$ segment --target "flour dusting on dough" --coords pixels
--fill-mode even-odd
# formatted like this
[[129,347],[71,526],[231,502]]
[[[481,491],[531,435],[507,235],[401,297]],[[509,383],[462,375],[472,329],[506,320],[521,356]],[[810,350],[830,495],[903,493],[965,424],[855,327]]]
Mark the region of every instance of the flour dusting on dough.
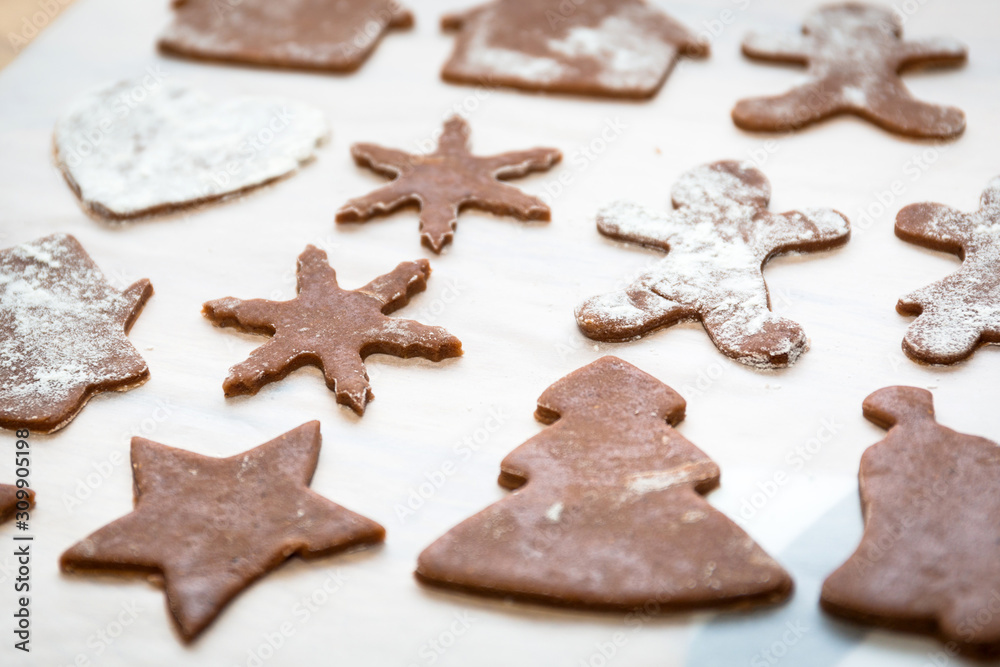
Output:
[[723,162],[692,169],[681,176],[671,193],[676,210],[657,214],[623,201],[603,208],[598,215],[598,230],[606,236],[655,248],[668,253],[655,267],[640,275],[628,288],[589,300],[577,309],[577,321],[588,336],[602,340],[626,340],[681,320],[700,319],[714,342],[724,353],[749,366],[766,369],[791,365],[806,348],[807,341],[799,326],[771,313],[761,265],[775,253],[829,247],[846,239],[850,225],[842,215],[829,209],[807,209],[778,215],[766,211],[771,189],[763,175],[749,163]]
[[75,240],[66,235],[53,235],[0,252],[0,332],[0,373],[5,379],[0,388],[0,415],[7,418],[40,419],[59,409],[59,404],[96,385],[136,381],[146,372],[146,365],[125,336],[124,322],[135,305],[134,298],[113,288]]
[[[941,205],[917,204],[900,211],[896,227],[916,236],[925,244],[936,246],[958,244],[963,248],[964,262],[959,271],[901,298],[898,309],[907,314],[920,314],[908,330],[904,342],[904,348],[911,356],[928,363],[952,363],[968,357],[982,341],[1000,342],[1000,176],[990,182],[982,196],[980,210],[969,214]],[[904,222],[908,218],[913,218],[914,222]],[[917,223],[920,229],[911,229]]]
[[[150,91],[135,82],[121,82],[84,94],[57,123],[54,137],[58,163],[85,206],[110,219],[136,217],[173,207],[214,199],[274,180],[293,171],[313,156],[316,146],[329,134],[323,114],[318,108],[278,98],[234,98],[221,101],[179,84],[167,82]],[[120,101],[137,90],[143,91],[144,99],[129,106]]]

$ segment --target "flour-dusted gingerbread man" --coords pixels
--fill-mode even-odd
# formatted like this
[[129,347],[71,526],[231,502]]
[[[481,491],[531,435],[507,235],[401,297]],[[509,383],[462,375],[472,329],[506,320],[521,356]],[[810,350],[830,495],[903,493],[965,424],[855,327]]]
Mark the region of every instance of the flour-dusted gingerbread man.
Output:
[[860,116],[889,131],[913,137],[948,138],[961,134],[965,127],[965,114],[957,108],[927,103],[914,99],[898,75],[905,69],[932,66],[956,66],[966,61],[966,48],[954,40],[942,38],[917,41],[903,41],[901,23],[894,13],[884,8],[862,4],[849,3],[821,7],[806,18],[801,35],[748,35],[743,44],[744,55],[757,60],[806,65],[811,81],[780,96],[745,99],[739,102],[731,113],[735,124],[743,129],[755,131],[791,131],[831,116],[848,113]]
[[762,271],[763,264],[778,253],[818,251],[847,242],[850,224],[842,214],[831,209],[809,209],[778,214],[767,211],[771,188],[764,174],[747,162],[724,161],[695,168],[682,175],[672,190],[674,212],[656,215],[630,203],[615,203],[598,213],[598,230],[606,236],[651,247],[669,254],[625,289],[588,300],[576,310],[577,321],[584,334],[599,341],[621,341],[636,338],[658,328],[693,319],[699,319],[721,352],[747,365],[764,368],[789,366],[807,347],[807,338],[799,324],[772,314]]
[[950,364],[969,358],[982,343],[1000,343],[1000,176],[991,181],[982,195],[979,211],[967,214],[941,204],[921,203],[908,206],[898,213],[895,227],[896,235],[903,240],[925,247],[957,255],[964,260],[960,270],[941,280],[901,298],[896,306],[900,314],[919,316],[906,333],[902,348],[912,359],[933,364]]
[[935,422],[932,394],[921,388],[897,386],[879,389],[864,400],[864,417],[888,431],[887,437],[866,450],[861,460],[859,483],[865,526],[862,540],[853,555],[823,583],[821,602],[825,611],[864,623],[935,634],[961,652],[997,654],[1000,650],[1000,614],[996,613],[1000,583],[1000,446],[984,438],[960,433]]
[[703,497],[719,484],[720,469],[708,456],[672,428],[684,418],[685,400],[662,382],[618,358],[606,356],[558,381],[539,397],[536,418],[550,426],[509,454],[501,464],[500,484],[515,492],[459,524],[427,548],[419,557],[416,575],[425,583],[474,593],[592,609],[643,609],[647,612],[768,603],[787,599],[793,585],[789,574],[739,527]]

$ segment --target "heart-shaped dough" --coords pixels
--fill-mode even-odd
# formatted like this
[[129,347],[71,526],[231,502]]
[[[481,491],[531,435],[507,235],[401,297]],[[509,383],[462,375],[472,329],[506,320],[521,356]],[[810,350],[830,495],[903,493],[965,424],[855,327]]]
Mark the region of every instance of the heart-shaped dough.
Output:
[[313,157],[316,148],[330,133],[322,111],[314,107],[280,98],[244,97],[220,100],[177,83],[166,82],[154,71],[143,79],[105,86],[83,95],[56,124],[54,139],[57,164],[86,209],[102,217],[117,220],[137,218],[226,197],[285,176]]

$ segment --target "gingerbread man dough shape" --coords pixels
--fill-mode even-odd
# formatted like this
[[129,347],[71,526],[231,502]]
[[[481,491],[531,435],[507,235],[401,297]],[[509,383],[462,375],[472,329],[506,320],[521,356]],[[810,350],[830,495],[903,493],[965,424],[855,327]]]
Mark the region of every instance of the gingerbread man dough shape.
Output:
[[996,591],[1000,588],[1000,522],[1000,446],[986,439],[956,432],[935,422],[932,395],[924,389],[897,386],[878,390],[864,401],[864,417],[889,431],[885,439],[869,448],[862,457],[859,480],[865,527],[861,542],[852,557],[826,580],[822,590],[821,605],[828,612],[866,623],[937,635],[963,652],[996,654],[1000,649],[1000,615],[981,613],[995,608]]
[[899,314],[919,316],[909,328],[903,342],[903,350],[913,359],[927,363],[944,364],[954,363],[969,358],[982,343],[1000,343],[1000,176],[992,180],[982,195],[980,210],[967,214],[941,204],[921,203],[908,206],[898,213],[895,227],[896,235],[903,240],[925,247],[957,255],[964,260],[961,269],[954,274],[901,298],[896,306]]
[[891,132],[919,138],[950,138],[961,134],[965,127],[965,114],[958,108],[931,104],[914,99],[898,75],[907,68],[934,66],[955,66],[965,62],[967,55],[965,47],[954,40],[942,38],[917,41],[902,41],[902,24],[893,12],[879,7],[849,3],[821,7],[806,18],[801,35],[765,36],[751,33],[742,44],[746,57],[765,61],[806,65],[811,81],[780,96],[745,99],[739,102],[731,114],[736,125],[750,131],[791,131],[832,116],[849,113],[862,117]]
[[709,457],[673,429],[684,418],[685,400],[662,382],[616,357],[606,356],[558,381],[539,397],[536,419],[551,426],[510,453],[502,462],[499,484],[515,492],[458,525],[425,550],[418,559],[417,576],[424,583],[491,596],[507,596],[549,604],[594,609],[658,609],[666,611],[779,602],[792,592],[791,577],[739,527],[705,500],[704,495],[719,485],[720,469]]
[[846,243],[850,234],[848,219],[833,209],[809,209],[778,214],[767,211],[771,188],[764,174],[748,163],[725,161],[694,168],[682,175],[672,190],[673,213],[655,214],[630,203],[615,203],[598,213],[598,230],[608,237],[651,247],[668,253],[655,268],[643,274],[626,289],[587,300],[576,311],[577,322],[583,333],[594,340],[621,341],[637,338],[656,329],[684,320],[699,319],[720,351],[739,362],[759,368],[777,368],[791,365],[807,347],[807,338],[799,324],[772,314],[762,271],[763,264],[777,254],[794,251],[811,252]]

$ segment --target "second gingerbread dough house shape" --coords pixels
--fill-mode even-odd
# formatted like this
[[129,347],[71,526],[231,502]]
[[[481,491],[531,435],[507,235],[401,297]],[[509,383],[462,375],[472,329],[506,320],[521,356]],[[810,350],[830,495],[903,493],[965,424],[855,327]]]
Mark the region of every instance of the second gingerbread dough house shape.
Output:
[[643,0],[594,0],[571,2],[560,0],[497,0],[464,12],[448,15],[442,21],[443,29],[459,31],[456,49],[442,71],[443,78],[450,82],[490,86],[499,85],[534,91],[631,98],[649,98],[657,93],[680,55],[699,57],[707,54],[707,46],[681,24]]

